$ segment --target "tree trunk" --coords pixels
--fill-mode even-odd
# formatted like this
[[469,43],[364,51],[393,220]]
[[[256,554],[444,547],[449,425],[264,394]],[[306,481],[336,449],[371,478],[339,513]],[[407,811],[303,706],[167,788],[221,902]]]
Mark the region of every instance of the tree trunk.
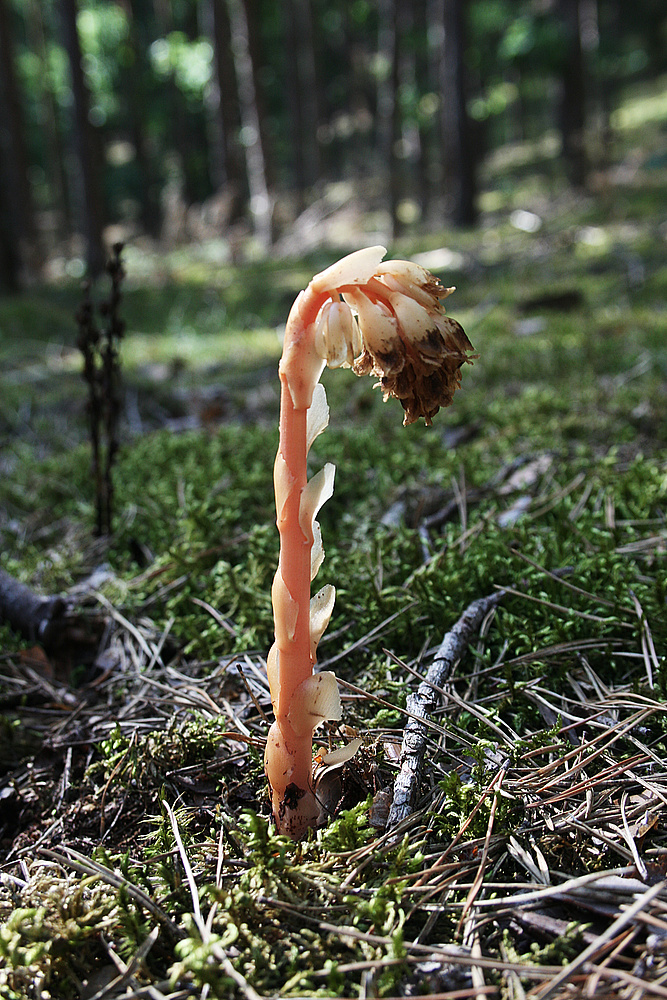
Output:
[[52,75],[49,64],[47,49],[47,33],[52,27],[46,22],[41,0],[28,0],[25,22],[29,43],[38,57],[40,66],[39,97],[42,106],[41,121],[44,132],[44,168],[49,180],[51,205],[55,212],[56,221],[54,227],[56,236],[63,236],[72,230],[72,208],[68,186],[62,137],[60,129],[61,117],[54,91]]
[[320,153],[319,128],[321,121],[320,88],[317,69],[317,58],[315,50],[315,35],[313,17],[312,0],[295,0],[298,16],[298,24],[300,41],[299,52],[299,67],[303,104],[303,115],[306,132],[305,176],[307,185],[311,186],[316,183],[320,175],[322,166]]
[[[14,294],[20,290],[20,261],[18,251],[18,239],[13,221],[9,195],[10,182],[6,174],[5,167],[7,160],[4,150],[0,143],[0,294]],[[2,110],[0,106],[0,115]]]
[[24,135],[24,126],[21,102],[14,67],[14,56],[12,40],[11,12],[5,0],[0,0],[0,152],[3,163],[1,177],[6,197],[3,226],[11,243],[3,252],[5,274],[8,288],[18,285],[20,262],[31,271],[39,266],[39,258],[33,200],[29,182],[28,161]]
[[[420,182],[422,151],[421,136],[416,113],[416,109],[409,115],[404,114],[399,102],[399,133],[397,154],[399,162],[399,168],[403,176],[403,187],[402,196],[409,211],[409,215],[399,210],[401,226],[408,225],[418,217],[415,211],[420,204],[423,186]],[[419,90],[415,44],[417,25],[417,16],[421,4],[413,0],[398,0],[398,12],[397,33],[400,40],[398,56],[397,78],[398,96],[403,91],[416,94]]]
[[[426,150],[425,156],[426,190],[425,195],[428,200],[428,213],[438,226],[444,223],[444,152],[443,123],[444,115],[439,106],[431,132],[431,140]],[[444,57],[445,31],[443,0],[426,0],[427,46],[427,60],[428,90],[436,94],[441,92]]]
[[443,20],[445,33],[441,71],[442,128],[444,147],[445,181],[446,185],[445,200],[447,214],[456,225],[469,226],[476,222],[477,214],[475,201],[477,190],[476,176],[477,160],[471,134],[471,125],[467,110],[467,91],[465,65],[467,0],[443,0]]
[[565,42],[561,75],[561,94],[559,119],[562,138],[562,150],[569,178],[572,184],[578,187],[585,187],[587,167],[585,145],[585,73],[584,58],[581,39],[581,21],[580,0],[559,0],[558,6]]
[[320,164],[317,132],[319,123],[318,102],[318,90],[310,0],[287,0],[283,6],[288,53],[292,54],[287,63],[287,96],[290,113],[292,160],[294,184],[299,200],[299,211],[304,208],[306,191],[315,183],[320,171]]
[[[420,101],[420,111],[415,126],[416,144],[414,169],[416,184],[416,198],[420,208],[421,220],[432,228],[435,220],[431,218],[431,206],[433,190],[433,144],[436,131],[434,126],[437,116],[434,112],[431,118],[430,98]],[[412,15],[414,22],[414,34],[418,44],[423,41],[425,51],[423,56],[413,47],[411,62],[411,73],[415,88],[425,98],[437,90],[437,80],[432,77],[432,49],[437,46],[438,28],[433,29],[429,20],[430,6],[429,0],[420,0],[412,6]],[[436,37],[431,39],[433,31]]]
[[272,241],[272,203],[268,188],[267,167],[255,81],[255,72],[251,53],[250,32],[246,6],[243,0],[227,0],[228,11],[231,30],[232,50],[238,86],[243,138],[250,199],[250,209],[254,230],[264,250],[268,250]]
[[106,257],[103,238],[104,218],[105,213],[102,191],[101,160],[99,153],[98,138],[90,122],[90,97],[83,73],[82,56],[77,25],[77,0],[61,0],[60,8],[66,49],[69,59],[74,105],[74,135],[81,203],[82,224],[87,246],[86,254],[88,275],[93,278],[103,272]]
[[135,0],[118,0],[125,12],[129,27],[128,46],[131,53],[130,64],[123,69],[122,80],[130,134],[135,151],[136,161],[140,179],[140,190],[141,220],[145,231],[152,236],[158,236],[160,229],[159,181],[147,139],[148,132],[146,110],[149,106],[150,97],[147,82],[148,71],[145,55],[149,43],[144,36],[146,17],[145,4]]
[[388,202],[392,239],[400,233],[399,206],[402,190],[398,152],[401,138],[401,117],[398,97],[400,54],[399,19],[399,0],[381,0],[379,11],[379,26],[378,47],[381,58],[388,71],[380,83],[378,90],[378,122],[380,153],[387,166],[387,180]]
[[[333,140],[330,146],[330,162],[337,176],[372,176],[376,169],[375,162],[368,157],[371,153],[375,154],[382,137],[367,134],[358,127],[366,120],[378,123],[379,117],[376,105],[379,95],[372,88],[368,71],[368,51],[365,38],[360,34],[353,12],[353,3],[341,4],[343,46],[340,52],[343,71],[345,98],[344,105],[338,100],[330,111],[331,120],[335,123],[340,112],[349,119],[352,138],[343,131],[340,135],[334,127]],[[371,146],[375,139],[376,147]]]
[[262,29],[260,4],[255,0],[240,0],[243,10],[248,31],[248,46],[259,126],[261,145],[263,153],[267,186],[271,190],[275,179],[271,145],[267,124],[266,103],[261,81],[262,69],[269,62],[264,60],[262,49]]
[[246,198],[248,189],[243,152],[240,142],[241,121],[237,86],[231,47],[231,32],[225,0],[209,0],[209,32],[213,42],[215,79],[211,101],[211,108],[213,112],[215,139],[211,174],[214,187],[220,189],[227,184],[237,207],[230,212],[232,220],[237,214],[238,208]]
[[[169,101],[171,136],[180,167],[182,196],[188,206],[198,201],[199,192],[196,174],[192,167],[192,152],[197,146],[191,131],[188,115],[183,96],[176,83],[173,74],[170,74],[165,84]],[[162,36],[166,38],[176,27],[174,23],[173,10],[169,0],[153,0],[155,15]]]

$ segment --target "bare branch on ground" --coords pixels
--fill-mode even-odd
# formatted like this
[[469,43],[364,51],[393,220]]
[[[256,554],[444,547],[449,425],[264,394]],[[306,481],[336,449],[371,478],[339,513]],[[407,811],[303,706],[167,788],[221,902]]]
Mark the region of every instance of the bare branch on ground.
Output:
[[412,813],[420,782],[427,739],[427,723],[435,708],[440,697],[438,692],[465,651],[475,633],[485,618],[498,604],[504,595],[504,591],[500,590],[470,604],[451,630],[444,637],[435,657],[417,691],[408,696],[406,707],[409,717],[404,730],[400,759],[400,770],[394,784],[393,802],[389,814],[387,825],[391,828],[403,821]]
[[86,653],[94,653],[98,646],[102,625],[98,615],[97,620],[74,611],[69,600],[65,596],[55,595],[42,596],[0,568],[0,623],[5,622],[15,631],[28,641],[39,643],[47,653],[55,653],[67,655],[74,653],[86,660]]

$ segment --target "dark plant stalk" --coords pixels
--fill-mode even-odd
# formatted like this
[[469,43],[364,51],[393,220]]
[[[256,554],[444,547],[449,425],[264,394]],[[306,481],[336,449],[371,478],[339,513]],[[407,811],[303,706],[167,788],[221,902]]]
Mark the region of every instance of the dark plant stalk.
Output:
[[122,282],[125,275],[121,260],[122,244],[118,243],[113,246],[113,255],[106,268],[111,280],[111,288],[108,299],[100,304],[99,311],[106,321],[105,329],[101,332],[95,321],[95,308],[92,300],[90,282],[84,284],[84,295],[76,316],[79,332],[77,344],[83,355],[83,377],[88,386],[87,412],[92,456],[92,464],[96,506],[96,534],[103,537],[111,535],[113,516],[113,484],[112,471],[119,445],[118,432],[121,398],[120,358],[118,348],[125,331],[125,322],[119,316]]
[[124,334],[126,325],[119,315],[119,308],[122,296],[121,291],[122,282],[125,275],[121,260],[122,244],[118,243],[113,246],[113,256],[106,266],[111,280],[111,288],[109,298],[101,304],[100,311],[107,321],[102,349],[102,396],[104,403],[104,412],[106,445],[105,462],[103,473],[104,503],[104,528],[107,535],[111,534],[113,509],[113,489],[112,470],[119,447],[118,428],[121,404],[121,383],[119,345]]
[[95,323],[94,308],[91,296],[91,283],[86,281],[83,288],[83,298],[76,316],[79,332],[77,344],[83,356],[83,366],[82,375],[88,387],[88,395],[86,410],[91,447],[93,479],[95,487],[96,509],[96,535],[103,535],[102,499],[102,483],[100,453],[100,425],[102,408],[97,363],[97,351],[100,338],[100,333]]

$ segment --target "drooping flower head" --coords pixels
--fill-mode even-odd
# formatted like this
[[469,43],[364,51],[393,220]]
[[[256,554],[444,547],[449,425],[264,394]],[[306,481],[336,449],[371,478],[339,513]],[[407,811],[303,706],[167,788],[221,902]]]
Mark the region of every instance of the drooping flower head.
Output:
[[[423,417],[428,426],[440,407],[449,406],[461,380],[461,366],[474,360],[473,348],[460,323],[446,315],[442,302],[455,289],[444,287],[437,278],[420,265],[400,260],[383,262],[376,260],[373,273],[349,282],[343,263],[360,255],[353,254],[312,280],[322,286],[330,282],[331,297],[321,308],[316,324],[315,347],[320,357],[331,367],[350,366],[356,375],[377,375],[385,400],[391,396],[399,399],[405,411],[404,424],[410,424]],[[362,253],[382,252],[384,248],[372,248]]]

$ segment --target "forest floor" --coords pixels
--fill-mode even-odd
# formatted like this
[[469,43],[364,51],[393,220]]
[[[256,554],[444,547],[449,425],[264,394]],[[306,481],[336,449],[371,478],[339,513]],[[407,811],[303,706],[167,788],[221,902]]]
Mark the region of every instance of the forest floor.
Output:
[[[294,295],[339,252],[324,248],[305,258],[231,264],[217,244],[158,253],[130,245],[125,252],[122,434],[114,476],[115,531],[105,543],[94,536],[94,493],[74,316],[81,290],[65,280],[0,303],[0,566],[42,594],[65,593],[96,645],[52,652],[0,625],[0,998],[13,998],[357,997],[657,998],[667,996],[667,574],[667,129],[663,103],[630,102],[616,123],[613,163],[595,176],[593,194],[572,194],[547,147],[504,148],[487,167],[481,225],[472,233],[441,232],[395,244],[390,254],[419,260],[458,290],[447,303],[479,353],[451,407],[431,427],[402,427],[400,408],[349,372],[324,372],[332,423],[310,452],[313,466],[336,462],[336,491],[320,513],[326,558],[320,577],[338,588],[335,614],[319,653],[340,678],[345,718],[317,740],[324,752],[359,734],[363,747],[341,770],[340,800],[329,823],[298,845],[274,835],[261,762],[270,709],[264,659],[272,637],[270,586],[277,558],[271,471],[277,442],[279,332]],[[386,826],[410,693],[416,690],[444,637],[473,601],[500,593],[445,684],[429,723],[424,777],[413,813],[396,828]],[[359,241],[377,243],[371,220],[358,214]]]

